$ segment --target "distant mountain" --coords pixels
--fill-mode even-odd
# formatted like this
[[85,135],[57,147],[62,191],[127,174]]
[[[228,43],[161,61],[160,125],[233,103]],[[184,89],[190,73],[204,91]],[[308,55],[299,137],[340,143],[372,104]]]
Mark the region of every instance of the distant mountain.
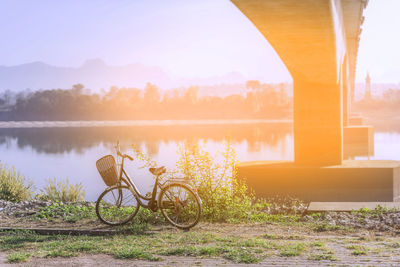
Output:
[[61,88],[66,89],[77,83],[81,83],[94,92],[99,92],[101,88],[107,89],[111,86],[144,88],[146,83],[150,82],[164,89],[182,86],[197,85],[206,85],[225,84],[244,83],[247,79],[240,73],[236,72],[232,72],[222,76],[197,79],[199,78],[174,78],[171,76],[160,67],[150,67],[139,63],[122,66],[110,66],[106,64],[100,59],[92,59],[86,61],[82,66],[75,68],[51,66],[42,62],[35,62],[14,66],[0,66],[0,91],[8,89],[14,91],[20,91],[28,88],[32,90]]

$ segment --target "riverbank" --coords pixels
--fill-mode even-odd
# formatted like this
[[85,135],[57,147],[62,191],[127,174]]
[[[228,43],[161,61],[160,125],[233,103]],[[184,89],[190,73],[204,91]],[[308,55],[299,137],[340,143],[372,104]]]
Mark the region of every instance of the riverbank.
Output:
[[80,229],[124,230],[122,234],[101,236],[39,235],[30,231],[0,231],[0,264],[20,262],[35,266],[44,265],[70,264],[87,265],[95,264],[100,266],[113,265],[148,266],[164,266],[173,265],[184,266],[198,264],[205,266],[246,264],[261,263],[267,265],[274,264],[283,265],[319,265],[323,264],[356,265],[400,265],[400,211],[382,209],[347,212],[314,213],[301,215],[280,213],[276,210],[269,210],[270,216],[259,222],[223,223],[210,223],[202,222],[187,233],[167,225],[158,212],[152,215],[139,214],[132,223],[118,228],[105,226],[99,222],[94,212],[94,202],[65,203],[35,200],[17,203],[0,201],[0,227],[6,227]]
[[105,127],[128,126],[162,126],[207,125],[225,125],[248,124],[281,123],[292,123],[292,120],[278,119],[280,120],[264,119],[234,119],[232,120],[122,120],[98,121],[94,120],[82,121],[0,121],[0,128],[39,128],[52,127],[50,128],[59,127]]
[[[268,223],[277,223],[308,224],[313,225],[317,231],[352,229],[363,229],[400,234],[400,210],[392,210],[379,207],[375,210],[363,209],[350,212],[307,212],[307,205],[301,203],[295,206],[289,207],[284,204],[273,203],[258,215],[264,214],[259,222]],[[95,206],[95,202],[88,202],[66,203],[36,200],[25,201],[16,203],[0,200],[0,227],[12,227],[35,228],[39,227],[54,228],[95,229],[104,229],[108,228],[98,220],[94,211]],[[167,226],[161,214],[156,213],[151,214],[147,213],[138,215],[140,222],[146,221],[155,226]],[[257,222],[253,219],[249,219],[249,222]],[[116,228],[109,227],[111,230]]]
[[[203,120],[198,120],[87,120],[65,121],[0,121],[0,129],[19,128],[60,128],[99,127],[137,127],[160,126],[213,126],[236,125],[277,124],[293,124],[293,119],[209,119]],[[392,131],[399,132],[400,128],[399,124],[400,116],[391,113],[389,114],[364,114],[364,125],[373,125],[376,131]]]

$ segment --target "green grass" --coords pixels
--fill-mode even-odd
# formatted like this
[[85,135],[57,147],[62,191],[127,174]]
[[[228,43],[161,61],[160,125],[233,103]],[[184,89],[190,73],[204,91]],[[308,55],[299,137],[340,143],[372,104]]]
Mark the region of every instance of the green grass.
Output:
[[10,263],[18,263],[25,262],[29,259],[31,255],[28,253],[14,252],[16,253],[9,254],[7,257],[7,262]]
[[323,213],[319,212],[315,213],[312,213],[311,216],[315,219],[322,219],[323,217]]
[[79,241],[71,243],[66,246],[69,251],[74,252],[92,252],[96,250],[97,246],[98,245],[91,241],[81,240],[79,240]]
[[[236,263],[256,263],[260,261],[260,258],[254,255],[256,252],[252,250],[247,250],[245,247],[233,248],[226,246],[186,246],[184,247],[170,248],[161,253],[162,255],[169,256],[192,256],[196,257],[209,256],[207,257],[214,256],[221,256],[232,261]],[[255,248],[251,244],[250,247]]]
[[123,248],[118,249],[113,253],[115,257],[115,258],[122,259],[141,259],[151,261],[159,261],[162,259],[159,257],[155,257],[151,254],[138,248],[127,247],[123,247]]
[[346,246],[346,249],[353,250],[359,249],[366,250],[366,248],[362,246],[358,245],[355,245],[354,244]]
[[352,250],[351,255],[358,256],[363,255],[367,255],[368,249],[366,247],[358,245],[350,245],[346,247],[347,249]]
[[390,243],[384,243],[384,246],[391,248],[395,248],[396,250],[396,248],[400,248],[400,243],[398,242],[394,242]]
[[224,254],[228,250],[224,248],[217,246],[198,246],[188,245],[190,246],[168,248],[161,253],[161,254],[167,256],[173,256],[171,255],[180,256],[204,256],[202,255],[211,256],[216,256]]
[[260,262],[261,259],[255,256],[255,255],[248,251],[243,249],[232,249],[227,253],[223,255],[223,257],[236,263],[245,263],[249,264],[252,263],[256,263]]
[[198,255],[215,256],[220,255],[222,253],[226,251],[226,250],[220,247],[212,246],[208,246],[204,247],[201,247],[198,252],[200,254]]
[[351,254],[356,256],[363,255],[367,255],[367,252],[363,250],[353,250]]
[[166,249],[163,253],[162,251],[162,255],[170,256],[174,255],[179,256],[196,256],[198,251],[198,248],[194,246],[186,246],[184,247],[179,247]]
[[336,226],[336,225],[334,226],[327,223],[317,223],[313,226],[313,230],[316,232],[317,232],[334,231],[340,229],[340,226]]
[[44,243],[44,242],[53,240],[63,238],[63,236],[45,236],[37,235],[29,231],[11,231],[1,234],[0,236],[0,251],[5,251],[23,248],[31,243],[38,244]]
[[316,247],[323,247],[324,245],[325,244],[319,241],[311,243],[311,246]]
[[[0,232],[0,250],[10,254],[10,261],[18,261],[32,254],[39,258],[50,257],[72,257],[82,254],[107,254],[119,259],[137,259],[149,261],[158,261],[163,258],[171,256],[204,258],[219,257],[234,263],[257,263],[270,256],[297,257],[306,254],[309,260],[318,261],[335,261],[334,252],[329,250],[330,244],[338,245],[335,240],[327,239],[322,240],[288,235],[281,235],[276,233],[266,234],[255,237],[251,236],[238,236],[234,233],[230,234],[213,230],[213,232],[197,231],[188,232],[165,230],[166,231],[138,234],[123,234],[111,236],[90,236],[40,235],[27,231],[16,231]],[[369,253],[368,244],[374,240],[362,242],[356,238],[349,238],[355,242],[361,242],[356,244],[348,243],[344,246],[349,250],[349,254],[357,256]],[[388,249],[389,242],[386,244],[382,243],[380,247]]]
[[37,257],[74,257],[81,253],[98,254],[107,254],[119,259],[139,259],[151,261],[157,261],[161,260],[160,256],[188,256],[204,258],[205,257],[222,257],[236,263],[256,263],[265,257],[267,251],[274,251],[278,246],[272,245],[266,240],[255,238],[242,238],[211,233],[191,232],[177,232],[173,233],[165,232],[147,235],[126,235],[104,236],[77,236],[55,235],[53,236],[39,235],[32,232],[14,231],[12,232],[0,232],[0,246],[2,251],[10,251],[21,254],[28,253]]
[[242,219],[243,220],[238,220],[238,222],[244,222],[242,221],[251,222],[261,222],[270,223],[289,224],[297,223],[300,221],[301,217],[300,215],[277,214],[270,214],[263,212],[256,212],[252,214],[246,220]]
[[120,226],[117,229],[122,232],[127,232],[138,235],[144,235],[148,234],[150,227],[148,223],[140,223],[135,220],[131,223],[126,225]]
[[260,237],[262,237],[266,239],[272,240],[276,240],[283,239],[283,237],[281,236],[276,235],[272,234],[265,234]]
[[378,205],[375,209],[363,208],[351,212],[353,213],[351,214],[360,215],[364,217],[375,216],[379,215],[378,216],[388,212],[395,212],[400,210],[396,208],[390,209],[386,208]]
[[249,248],[247,247],[267,247],[267,244],[265,240],[255,239],[248,239],[243,241],[242,241],[237,244],[237,246]]
[[306,244],[302,243],[293,243],[283,246],[281,249],[280,256],[285,257],[289,257],[298,256],[307,248]]
[[311,255],[307,258],[310,260],[320,261],[323,260],[335,261],[338,259],[331,254],[314,254],[312,255]]
[[56,257],[70,257],[77,256],[78,254],[74,252],[69,251],[65,251],[61,249],[55,249],[50,251],[44,256],[47,257],[51,257],[49,258]]
[[38,219],[42,219],[61,218],[68,222],[76,222],[82,219],[89,218],[97,218],[94,207],[90,206],[71,204],[66,204],[59,202],[55,202],[51,205],[46,207],[40,208],[37,212],[35,216]]

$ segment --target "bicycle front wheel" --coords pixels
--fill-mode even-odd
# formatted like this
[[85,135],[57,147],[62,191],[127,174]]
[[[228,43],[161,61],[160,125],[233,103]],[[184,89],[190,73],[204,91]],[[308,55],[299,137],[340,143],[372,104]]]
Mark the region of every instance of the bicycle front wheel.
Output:
[[138,199],[129,187],[124,185],[124,186],[116,185],[118,186],[113,186],[105,190],[99,197],[96,203],[96,213],[99,219],[104,223],[110,225],[121,225],[126,223],[132,220],[137,213],[139,209],[140,205]]
[[201,214],[201,202],[199,197],[186,185],[177,183],[173,183],[168,185],[161,190],[159,198],[159,206],[162,213],[166,220],[173,225],[178,228],[183,229],[188,229],[194,226],[199,222]]

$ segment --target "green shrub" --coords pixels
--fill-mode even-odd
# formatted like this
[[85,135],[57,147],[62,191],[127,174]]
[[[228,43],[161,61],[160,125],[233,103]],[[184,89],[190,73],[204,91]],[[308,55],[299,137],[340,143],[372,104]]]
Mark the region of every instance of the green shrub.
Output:
[[[174,178],[186,178],[186,182],[196,189],[202,201],[202,219],[211,222],[241,222],[245,221],[249,222],[297,222],[300,218],[299,214],[302,201],[287,196],[256,200],[255,196],[247,187],[244,180],[237,177],[237,166],[238,162],[235,151],[230,142],[227,140],[223,150],[212,155],[197,144],[191,144],[187,143],[179,147],[179,158],[176,164],[175,170],[169,171],[162,176],[163,180]],[[133,147],[135,158],[140,162],[145,164],[138,168],[155,167],[156,163],[134,146]],[[282,216],[282,214],[287,214],[290,216]]]
[[197,144],[193,145],[186,144],[179,149],[180,157],[177,163],[177,169],[172,175],[187,177],[189,182],[198,192],[203,204],[203,218],[209,221],[218,221],[241,220],[248,217],[247,212],[252,211],[252,204],[255,198],[248,190],[246,185],[237,179],[237,162],[236,154],[230,142],[226,142],[224,150],[212,155]]
[[75,184],[70,184],[68,178],[65,182],[59,181],[55,179],[49,179],[47,187],[46,185],[42,191],[44,195],[40,197],[53,201],[60,201],[65,203],[70,202],[84,201],[85,192],[81,183]]
[[30,198],[31,198],[32,194],[32,190],[33,184],[24,178],[21,174],[16,172],[14,168],[8,168],[8,166],[0,164],[0,199],[14,202],[25,201]]
[[[228,221],[241,221],[249,218],[249,212],[254,209],[253,203],[255,199],[254,195],[249,192],[246,185],[238,180],[236,175],[237,171],[237,163],[236,154],[230,143],[226,141],[224,151],[220,152],[213,156],[197,144],[191,145],[187,143],[179,148],[180,157],[176,165],[176,169],[168,172],[164,177],[164,179],[183,177],[187,178],[187,182],[194,188],[196,188],[199,195],[202,200],[202,218],[213,222],[217,221],[221,222]],[[155,166],[155,164],[150,158],[143,154],[134,146],[135,157],[145,163],[143,167]]]

